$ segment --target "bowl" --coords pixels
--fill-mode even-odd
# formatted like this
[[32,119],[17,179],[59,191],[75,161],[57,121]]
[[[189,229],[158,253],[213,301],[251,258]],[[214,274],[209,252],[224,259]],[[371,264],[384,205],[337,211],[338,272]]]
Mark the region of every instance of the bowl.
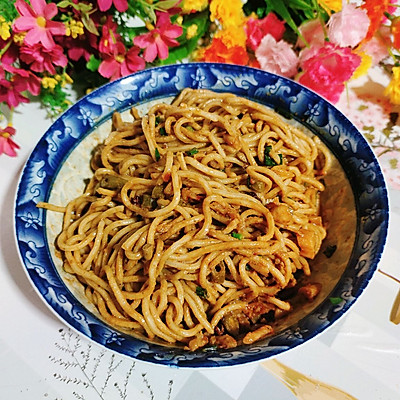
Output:
[[[364,291],[377,268],[385,243],[388,225],[388,202],[386,186],[379,164],[366,140],[341,112],[328,102],[313,92],[293,81],[261,70],[236,65],[205,63],[190,63],[151,68],[107,84],[84,97],[57,119],[39,141],[27,161],[20,178],[17,191],[15,209],[15,236],[22,264],[31,282],[42,299],[59,318],[76,331],[106,348],[135,359],[157,364],[180,367],[216,367],[237,365],[270,358],[304,343],[323,332],[347,312]],[[106,324],[96,310],[85,298],[82,287],[76,279],[64,271],[54,244],[62,223],[60,214],[48,212],[36,206],[38,202],[49,202],[62,205],[82,192],[85,179],[91,176],[89,161],[93,147],[102,141],[110,130],[112,114],[116,111],[123,113],[135,106],[143,112],[159,101],[170,101],[184,88],[204,89],[235,94],[270,107],[291,123],[300,126],[318,136],[334,155],[335,171],[325,178],[326,188],[322,198],[324,219],[329,224],[328,233],[317,256],[312,263],[313,279],[321,283],[322,288],[316,301],[296,307],[290,315],[283,319],[273,335],[263,340],[231,349],[219,349],[208,347],[198,351],[187,351],[181,347],[167,346],[119,331]]]

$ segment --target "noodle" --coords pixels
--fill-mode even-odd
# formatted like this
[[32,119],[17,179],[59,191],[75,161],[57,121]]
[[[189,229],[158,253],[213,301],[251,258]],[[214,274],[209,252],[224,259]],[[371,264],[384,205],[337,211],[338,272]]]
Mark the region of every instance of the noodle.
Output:
[[325,189],[322,179],[329,169],[330,156],[317,137],[311,137],[286,122],[272,111],[261,105],[233,95],[202,90],[185,89],[170,105],[157,103],[141,118],[136,109],[132,109],[133,122],[125,122],[118,113],[114,113],[112,131],[103,144],[95,150],[91,163],[94,173],[83,194],[64,207],[41,203],[37,206],[64,214],[63,227],[56,244],[62,256],[65,270],[74,275],[84,286],[87,299],[94,304],[105,321],[118,329],[165,342],[181,344],[191,350],[208,345],[227,348],[261,339],[273,333],[272,323],[293,308],[290,302],[281,297],[282,290],[296,287],[299,275],[309,276],[311,272],[308,260],[315,257],[326,234],[319,212],[319,193]]

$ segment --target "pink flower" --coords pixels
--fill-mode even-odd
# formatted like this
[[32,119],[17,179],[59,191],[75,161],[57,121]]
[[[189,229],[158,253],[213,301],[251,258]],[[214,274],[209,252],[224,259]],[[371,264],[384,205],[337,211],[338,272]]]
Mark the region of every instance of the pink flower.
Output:
[[15,107],[21,103],[27,103],[30,101],[22,94],[26,89],[26,82],[19,79],[15,79],[11,81],[6,78],[4,70],[0,65],[0,102],[4,102],[11,108]]
[[[323,46],[325,39],[324,30],[320,20],[318,19],[313,19],[306,22],[299,26],[299,30],[302,35],[308,44],[312,46],[316,46],[320,45]],[[299,47],[304,48],[307,44],[299,37],[296,45]]]
[[372,65],[374,66],[378,64],[382,61],[389,56],[388,45],[391,40],[390,28],[387,26],[382,26],[379,30],[377,35],[373,36],[369,41],[363,43],[361,47],[361,51],[365,52],[367,54],[372,57]]
[[99,42],[99,48],[98,46],[100,52],[106,54],[113,54],[117,46],[117,42],[121,41],[121,36],[117,32],[117,24],[113,21],[112,16],[108,16],[106,23],[102,26],[102,36]]
[[78,61],[81,57],[87,61],[89,60],[91,55],[96,53],[95,50],[97,50],[98,45],[97,42],[97,36],[89,32],[85,32],[85,36],[80,36],[76,38],[68,37],[63,37],[61,44],[62,48],[67,49],[68,58],[73,61]]
[[330,41],[339,46],[344,47],[348,46],[353,47],[360,43],[366,36],[370,24],[370,20],[366,10],[356,7],[356,5],[349,3],[344,3],[342,10],[332,15],[328,23],[328,34]]
[[16,32],[22,32],[27,31],[24,41],[27,45],[33,45],[36,43],[41,42],[45,48],[52,49],[55,45],[53,35],[64,35],[66,31],[65,25],[60,22],[50,21],[57,14],[58,10],[55,3],[46,4],[45,0],[31,0],[32,8],[23,0],[16,0],[15,6],[21,16],[15,20],[13,27]]
[[282,40],[277,42],[271,34],[267,34],[262,40],[255,52],[256,58],[263,70],[289,77],[293,77],[297,72],[298,59],[296,54],[288,43]]
[[104,77],[114,80],[119,78],[130,74],[140,70],[144,69],[145,63],[143,59],[139,55],[139,49],[135,47],[130,48],[127,53],[125,47],[122,42],[118,42],[115,50],[115,54],[107,56],[101,63],[98,70],[100,74]]
[[97,0],[98,5],[101,12],[102,11],[103,12],[109,10],[111,7],[113,3],[115,7],[119,12],[125,12],[128,8],[128,1],[126,0]]
[[285,30],[285,25],[284,21],[279,20],[275,14],[271,12],[264,19],[249,18],[245,27],[245,29],[247,36],[247,46],[251,49],[255,51],[259,45],[262,39],[265,35],[270,34],[278,41],[281,39]]
[[41,87],[41,80],[34,74],[30,71],[25,70],[16,68],[12,66],[3,67],[13,74],[13,82],[23,82],[26,86],[26,90],[30,92],[32,95],[36,96],[40,93]]
[[0,127],[0,155],[5,154],[11,157],[15,157],[17,154],[15,150],[21,148],[12,140],[11,135],[12,137],[15,133],[15,129],[10,126],[5,127],[7,128],[1,129]]
[[183,31],[182,27],[172,24],[171,23],[168,13],[162,12],[156,12],[157,20],[156,27],[148,32],[134,38],[133,43],[137,46],[144,49],[144,57],[145,61],[150,62],[154,61],[157,56],[162,60],[167,59],[169,52],[169,47],[174,47],[179,45],[179,42],[175,39],[181,35]]
[[349,80],[361,62],[361,57],[355,54],[348,48],[342,48],[327,42],[321,47],[312,47],[303,51],[300,57],[300,66],[304,72],[299,78],[299,82],[304,85],[317,92],[333,103],[337,102],[344,89],[344,82]]
[[[40,79],[35,75],[29,71],[18,69],[10,65],[2,64],[4,65],[0,65],[0,102],[4,102],[11,108],[15,107],[21,103],[28,103],[29,99],[23,95],[23,92],[28,91],[33,95],[37,96],[40,92]],[[10,73],[13,78],[8,79],[6,72]]]
[[32,46],[21,46],[20,51],[20,57],[22,61],[29,65],[31,70],[35,72],[42,72],[47,71],[52,75],[56,74],[56,71],[54,65],[62,67],[66,66],[68,62],[68,58],[64,55],[62,46],[56,45],[52,50],[48,50],[39,43]]

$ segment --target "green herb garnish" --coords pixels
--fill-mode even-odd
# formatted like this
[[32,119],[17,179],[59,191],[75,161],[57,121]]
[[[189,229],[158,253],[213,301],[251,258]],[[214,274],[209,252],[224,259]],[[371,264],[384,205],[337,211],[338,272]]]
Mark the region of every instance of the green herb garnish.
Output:
[[159,134],[162,136],[166,136],[168,135],[166,131],[165,127],[161,127],[159,130]]
[[[268,145],[266,145],[264,151],[264,165],[267,166],[274,166],[278,165],[274,159],[269,155],[271,150],[272,150],[272,146]],[[278,154],[280,161],[279,165],[282,165],[283,163],[283,158],[282,154]]]
[[192,156],[198,153],[199,152],[198,149],[194,148],[193,149],[186,151],[186,153],[188,156]]
[[156,148],[155,151],[155,157],[156,161],[159,161],[161,156],[160,155],[158,148]]
[[324,255],[328,258],[332,257],[332,256],[335,252],[337,248],[337,246],[335,245],[328,245],[326,249],[323,252]]
[[233,237],[240,240],[243,239],[243,235],[241,233],[233,232],[231,234],[232,238]]
[[344,300],[340,297],[330,297],[329,299],[332,304],[335,305],[341,304],[340,303]]
[[201,298],[207,298],[208,296],[207,290],[206,289],[201,287],[202,286],[197,286],[196,289],[196,294]]

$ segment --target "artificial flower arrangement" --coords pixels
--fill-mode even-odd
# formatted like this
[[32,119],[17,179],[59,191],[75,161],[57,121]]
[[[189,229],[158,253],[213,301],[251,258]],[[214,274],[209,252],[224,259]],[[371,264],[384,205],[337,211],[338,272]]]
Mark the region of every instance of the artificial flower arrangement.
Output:
[[[337,101],[349,80],[366,73],[372,66],[383,63],[392,78],[385,92],[393,104],[400,104],[400,66],[399,62],[400,36],[400,18],[396,16],[396,0],[368,0],[353,2],[337,0],[247,0],[61,0],[54,2],[47,0],[0,0],[0,154],[16,157],[19,146],[14,139],[16,131],[12,124],[12,111],[20,104],[38,98],[51,116],[56,116],[70,106],[68,88],[76,86],[86,92],[107,82],[151,66],[190,61],[218,62],[248,65],[291,78],[314,90],[333,103]],[[1,111],[8,108],[7,119]]]

